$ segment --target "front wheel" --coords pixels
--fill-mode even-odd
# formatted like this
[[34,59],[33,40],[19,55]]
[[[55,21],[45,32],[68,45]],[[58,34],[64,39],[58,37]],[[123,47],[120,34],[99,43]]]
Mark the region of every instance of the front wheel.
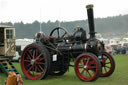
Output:
[[80,55],[79,55],[76,60],[75,63],[75,72],[79,79],[83,81],[94,81],[95,80],[100,76],[101,72],[101,64],[98,59],[94,54],[90,53],[84,53]]
[[102,60],[101,64],[102,68],[102,71],[100,76],[103,77],[108,77],[109,76],[114,72],[115,68],[115,62],[113,58],[109,53],[105,52],[103,52],[102,55]]

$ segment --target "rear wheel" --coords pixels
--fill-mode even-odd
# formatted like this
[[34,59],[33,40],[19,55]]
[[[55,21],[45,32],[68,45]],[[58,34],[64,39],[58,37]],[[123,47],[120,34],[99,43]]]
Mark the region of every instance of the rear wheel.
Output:
[[34,80],[38,79],[42,79],[46,77],[49,71],[50,67],[50,56],[47,49],[42,45],[40,44],[35,43],[28,45],[24,50],[21,57],[21,67],[23,72],[26,76],[28,78]]
[[79,56],[77,58],[75,62],[75,72],[79,79],[83,81],[94,81],[95,80],[100,76],[101,72],[101,65],[98,59],[94,54],[90,53],[84,53]]
[[102,54],[102,62],[101,63],[102,67],[102,71],[100,76],[103,77],[108,77],[109,76],[114,72],[115,68],[115,62],[113,58],[109,53],[105,52],[103,53]]

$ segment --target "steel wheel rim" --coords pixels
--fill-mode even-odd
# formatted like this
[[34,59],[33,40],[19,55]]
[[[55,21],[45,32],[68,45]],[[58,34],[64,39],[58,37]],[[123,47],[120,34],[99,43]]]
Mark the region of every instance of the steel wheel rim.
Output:
[[[95,58],[89,55],[83,55],[79,57],[75,65],[76,68],[75,69],[77,75],[81,80],[86,81],[90,81],[94,79],[95,79],[95,78],[97,75],[99,71],[98,68],[99,70],[98,64]],[[83,61],[83,66],[81,62]],[[82,71],[79,70],[82,69]],[[82,74],[85,73],[85,75]]]
[[[40,79],[44,74],[45,76],[45,74],[47,67],[47,63],[44,55],[41,51],[41,49],[36,46],[29,46],[28,49],[27,47],[23,53],[21,60],[21,65],[23,73],[29,78],[33,80]],[[32,54],[31,52],[32,50]]]
[[113,62],[111,58],[108,54],[104,53],[103,55],[102,53],[102,61],[101,66],[102,64],[102,70],[101,68],[102,72],[101,70],[101,76],[106,76],[110,74],[112,72]]

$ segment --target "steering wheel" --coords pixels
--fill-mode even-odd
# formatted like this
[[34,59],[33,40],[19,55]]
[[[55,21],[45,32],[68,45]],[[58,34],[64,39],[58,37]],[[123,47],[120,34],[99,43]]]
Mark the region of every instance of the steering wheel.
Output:
[[57,41],[61,42],[70,36],[70,35],[66,29],[62,27],[57,27],[55,28],[51,31],[50,36],[52,36],[56,38],[57,40]]

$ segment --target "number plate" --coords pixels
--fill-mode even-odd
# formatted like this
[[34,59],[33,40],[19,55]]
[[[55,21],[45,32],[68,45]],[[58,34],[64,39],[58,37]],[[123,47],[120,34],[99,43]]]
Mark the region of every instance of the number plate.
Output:
[[57,55],[55,53],[53,56],[53,61],[57,61]]

